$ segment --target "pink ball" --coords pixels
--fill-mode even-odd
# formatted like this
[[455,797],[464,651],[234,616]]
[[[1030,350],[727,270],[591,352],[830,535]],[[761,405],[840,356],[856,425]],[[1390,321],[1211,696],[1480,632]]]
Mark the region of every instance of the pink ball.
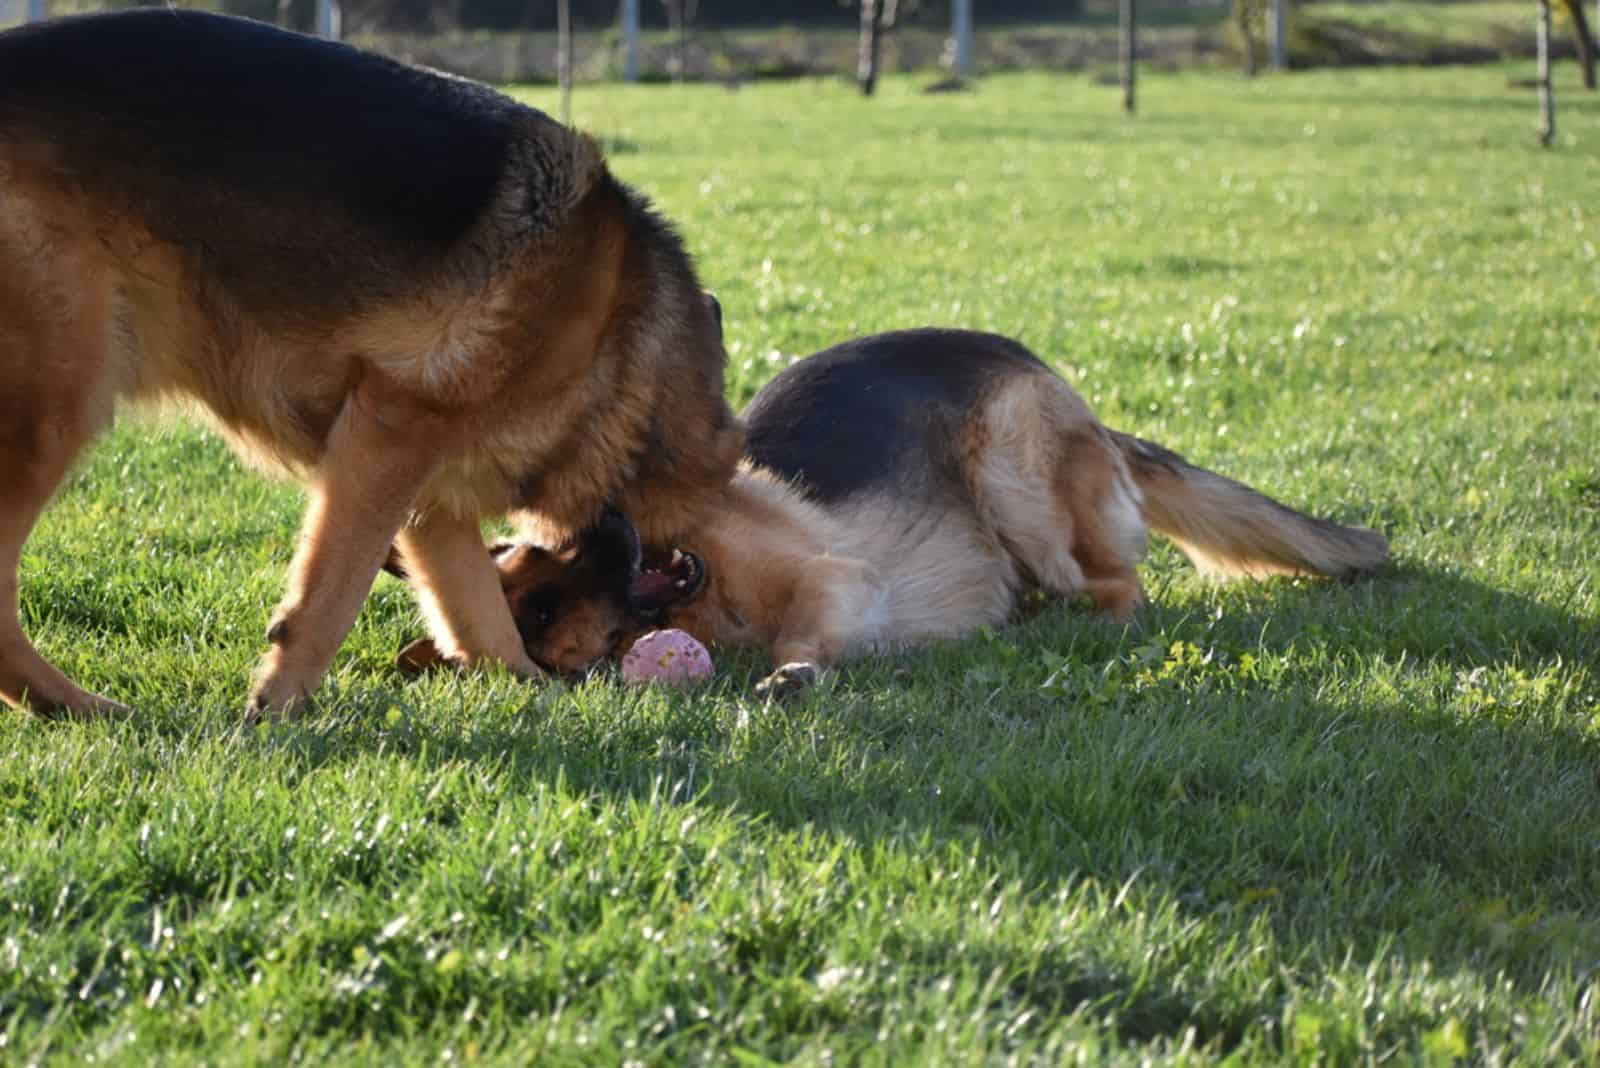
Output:
[[713,669],[712,661],[704,645],[686,632],[676,629],[664,629],[647,632],[637,640],[622,660],[621,669],[624,680],[631,683],[663,682],[670,684],[686,684],[709,678]]

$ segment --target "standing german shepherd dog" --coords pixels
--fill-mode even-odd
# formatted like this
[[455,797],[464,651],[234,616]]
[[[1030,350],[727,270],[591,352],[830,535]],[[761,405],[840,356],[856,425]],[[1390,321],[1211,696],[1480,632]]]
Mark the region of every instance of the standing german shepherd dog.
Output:
[[681,242],[643,199],[612,178],[593,142],[483,86],[242,20],[189,12],[151,10],[59,20],[0,34],[0,699],[40,710],[86,713],[120,707],[77,687],[36,653],[20,628],[17,568],[25,538],[71,463],[123,400],[174,397],[199,402],[243,455],[307,480],[311,504],[250,700],[251,713],[290,713],[318,686],[396,536],[439,645],[460,661],[492,660],[535,675],[478,532],[481,516],[520,512],[547,537],[575,537],[614,502],[653,540],[670,540],[698,530],[696,511],[732,474],[743,436],[723,397],[721,337]]
[[[630,562],[627,588],[603,568],[561,562],[531,545],[499,553],[503,584],[534,657],[570,668],[575,650],[601,651],[626,614],[686,630],[707,643],[765,646],[777,668],[757,689],[778,695],[811,685],[827,664],[854,654],[961,635],[1008,620],[1023,593],[1033,588],[1064,597],[1085,594],[1111,617],[1126,618],[1144,597],[1136,569],[1150,527],[1173,540],[1201,569],[1219,575],[1353,575],[1380,567],[1389,552],[1379,533],[1306,516],[1158,446],[1101,426],[1080,396],[1021,344],[996,335],[954,330],[917,330],[860,338],[803,360],[774,377],[745,410],[748,458],[718,503],[680,543],[688,551],[640,550],[637,538],[615,514],[599,527],[593,559]],[[436,657],[426,642],[408,649],[404,662],[421,666]]]

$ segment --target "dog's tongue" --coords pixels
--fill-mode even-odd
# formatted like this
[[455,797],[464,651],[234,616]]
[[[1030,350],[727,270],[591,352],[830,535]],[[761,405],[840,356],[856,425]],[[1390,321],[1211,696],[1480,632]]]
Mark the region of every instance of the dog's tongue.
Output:
[[655,601],[664,602],[686,595],[697,566],[689,556],[674,548],[668,559],[647,564],[633,580],[632,589],[633,597],[641,601]]
[[643,570],[634,581],[633,586],[634,596],[642,598],[664,598],[672,594],[676,578],[673,574],[660,570]]

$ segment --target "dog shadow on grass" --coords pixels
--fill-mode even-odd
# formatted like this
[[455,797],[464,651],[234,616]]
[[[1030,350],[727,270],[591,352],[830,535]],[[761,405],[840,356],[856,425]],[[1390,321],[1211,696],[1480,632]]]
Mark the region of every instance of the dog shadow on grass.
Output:
[[[1456,575],[1403,567],[1354,586],[1277,582],[1155,603],[1125,628],[1059,605],[968,641],[840,669],[818,692],[788,707],[763,705],[748,697],[758,658],[726,657],[719,680],[704,692],[624,691],[608,680],[544,689],[523,715],[448,729],[422,716],[380,729],[386,743],[427,762],[496,761],[517,776],[601,797],[714,806],[755,818],[763,827],[973,858],[1032,901],[1091,886],[1108,898],[1132,888],[1147,913],[1163,910],[1251,940],[1270,930],[1284,968],[1334,968],[1347,959],[1427,960],[1436,972],[1496,973],[1529,996],[1554,972],[1600,957],[1600,913],[1593,904],[1593,842],[1600,839],[1600,751],[1594,736],[1600,689],[1584,664],[1600,660],[1593,620]],[[1130,1042],[1196,1035],[1225,1049],[1260,1022],[1261,1005],[1203,996],[1182,961],[1141,971],[1101,940],[1049,948],[1012,979],[1008,996],[1052,1013],[1092,1004],[1117,1005],[1118,1027]],[[1002,944],[914,931],[896,936],[920,960],[992,960],[996,972],[1017,973]],[[371,740],[331,741],[336,752]]]

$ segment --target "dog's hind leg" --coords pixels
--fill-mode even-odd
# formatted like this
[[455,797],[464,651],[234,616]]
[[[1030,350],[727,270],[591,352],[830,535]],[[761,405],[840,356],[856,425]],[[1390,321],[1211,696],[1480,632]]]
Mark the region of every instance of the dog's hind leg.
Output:
[[1069,433],[1059,439],[1052,480],[1053,514],[1060,530],[1071,532],[1070,551],[1085,577],[1083,587],[1100,611],[1117,620],[1127,620],[1145,597],[1136,567],[1146,548],[1147,528],[1141,510],[1141,497],[1119,455],[1107,440],[1104,431],[1098,425]]
[[77,449],[59,447],[48,462],[38,458],[23,471],[14,466],[15,454],[0,444],[0,499],[6,502],[0,512],[0,700],[15,707],[26,706],[45,716],[120,713],[128,711],[123,706],[78,687],[40,655],[23,632],[20,621],[19,566],[23,544]]
[[1056,377],[1042,374],[1017,378],[992,394],[967,430],[962,459],[982,517],[1026,575],[1042,589],[1065,598],[1087,593],[1101,610],[1116,618],[1127,618],[1143,597],[1135,566],[1143,551],[1145,531],[1137,493],[1118,456],[1078,395]]
[[87,715],[127,711],[123,706],[83,690],[43,658],[27,638],[21,626],[19,568],[24,542],[75,458],[111,417],[112,388],[106,368],[105,326],[109,300],[84,278],[74,299],[61,299],[39,278],[17,268],[0,246],[0,397],[0,701],[47,715]]

